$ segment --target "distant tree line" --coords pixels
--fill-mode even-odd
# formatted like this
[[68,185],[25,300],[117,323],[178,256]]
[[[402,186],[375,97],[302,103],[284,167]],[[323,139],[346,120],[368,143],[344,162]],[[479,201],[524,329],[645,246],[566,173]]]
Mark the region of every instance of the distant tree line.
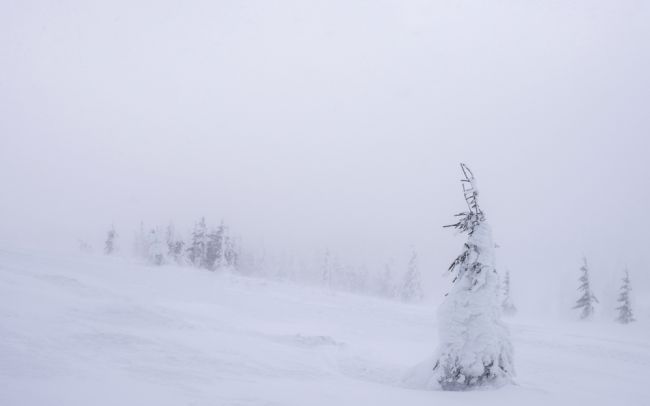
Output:
[[[332,290],[369,294],[381,297],[415,303],[422,301],[425,297],[417,252],[412,248],[409,260],[401,266],[396,266],[394,259],[387,260],[382,269],[370,273],[366,267],[345,265],[329,249],[323,253],[321,259],[311,263],[286,255],[242,254],[229,229],[223,221],[217,226],[209,227],[203,216],[194,225],[190,234],[185,239],[172,224],[165,227],[145,227],[142,222],[135,234],[134,249],[136,256],[154,265],[174,264],[211,270],[230,269],[249,275],[322,285]],[[590,271],[586,258],[582,259],[578,288],[580,295],[573,308],[579,311],[579,318],[585,320],[592,318],[599,303],[591,288]],[[624,270],[616,308],[617,314],[616,321],[625,324],[635,321],[630,295],[632,289],[628,269]],[[510,271],[499,272],[500,287],[497,292],[501,313],[506,316],[513,316],[518,311],[512,299]],[[113,255],[118,249],[118,233],[113,225],[107,231],[103,250],[106,255]],[[89,252],[93,249],[86,241],[79,240],[80,251]]]
[[[213,271],[224,269],[232,270],[241,274],[290,281],[323,285],[328,289],[374,295],[414,303],[422,301],[424,296],[417,252],[413,249],[408,260],[402,267],[396,266],[394,260],[388,260],[381,272],[370,272],[366,266],[352,266],[344,264],[327,249],[320,259],[309,262],[287,255],[275,255],[243,253],[224,222],[214,227],[209,226],[203,216],[194,225],[190,233],[184,237],[173,224],[163,227],[146,227],[142,222],[134,235],[133,251],[136,257],[156,266],[171,264],[196,267]],[[118,250],[118,233],[113,225],[107,231],[104,243],[104,254],[113,256]],[[79,241],[79,247],[84,252],[90,252],[93,248],[84,241]]]
[[395,265],[395,261],[391,259],[385,263],[382,271],[369,272],[365,266],[356,268],[341,264],[328,249],[323,256],[320,272],[320,282],[329,289],[365,293],[391,299],[398,299],[404,302],[419,302],[423,300],[424,296],[421,273],[419,266],[417,252],[412,250],[409,261],[403,265],[401,270]]
[[[195,224],[189,238],[184,238],[176,229],[173,224],[163,227],[153,227],[147,228],[142,222],[134,237],[134,252],[136,257],[144,259],[149,263],[157,266],[169,264],[192,266],[213,271],[226,268],[235,269],[238,264],[239,255],[237,247],[228,227],[222,222],[217,226],[209,228],[203,216]],[[117,249],[118,234],[112,225],[107,234],[104,246],[104,254],[113,255]],[[82,250],[87,251],[87,244],[82,246]]]

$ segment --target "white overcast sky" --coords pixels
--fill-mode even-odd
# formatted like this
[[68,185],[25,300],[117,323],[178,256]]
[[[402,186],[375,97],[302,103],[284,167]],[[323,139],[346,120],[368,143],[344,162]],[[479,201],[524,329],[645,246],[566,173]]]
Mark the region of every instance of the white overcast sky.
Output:
[[414,245],[421,252],[429,279],[436,280],[459,250],[463,239],[440,227],[453,221],[452,215],[463,208],[458,162],[467,162],[478,177],[483,205],[498,240],[500,265],[512,269],[514,286],[554,286],[552,280],[574,281],[583,253],[590,258],[602,291],[617,280],[625,263],[642,289],[650,289],[649,230],[650,144],[650,2],[640,0],[492,1],[27,1],[2,1],[0,17],[0,242],[6,246],[75,247],[77,237],[99,244],[111,222],[126,236],[141,222],[188,226],[201,214],[216,223],[223,217],[244,239],[274,250],[304,253],[330,248],[351,261],[381,261]]

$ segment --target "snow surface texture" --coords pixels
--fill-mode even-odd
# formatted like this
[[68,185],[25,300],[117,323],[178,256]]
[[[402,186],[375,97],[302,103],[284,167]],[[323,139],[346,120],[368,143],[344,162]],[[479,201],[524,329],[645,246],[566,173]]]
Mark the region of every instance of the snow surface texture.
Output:
[[646,319],[624,326],[617,323],[539,323],[520,317],[510,325],[517,354],[517,384],[490,391],[450,392],[410,389],[403,384],[404,376],[437,342],[435,306],[408,304],[205,271],[171,266],[156,267],[133,264],[120,258],[84,256],[60,257],[0,251],[0,406],[91,405],[394,405],[649,405],[650,333]]

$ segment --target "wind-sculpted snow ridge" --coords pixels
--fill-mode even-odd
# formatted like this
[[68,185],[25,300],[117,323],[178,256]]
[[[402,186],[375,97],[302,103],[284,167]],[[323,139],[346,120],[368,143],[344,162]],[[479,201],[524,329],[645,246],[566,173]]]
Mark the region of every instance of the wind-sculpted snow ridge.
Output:
[[[0,252],[0,406],[113,406],[117,405],[196,406],[247,405],[329,406],[460,405],[611,405],[644,406],[650,404],[647,382],[650,365],[650,336],[645,318],[631,325],[587,323],[537,323],[520,317],[513,319],[513,340],[517,348],[518,385],[508,385],[497,391],[449,392],[413,389],[403,383],[402,378],[436,340],[435,311],[431,306],[396,302],[219,273],[169,266],[156,267],[133,264],[116,258],[86,256],[62,257]],[[432,359],[424,367],[430,375]]]

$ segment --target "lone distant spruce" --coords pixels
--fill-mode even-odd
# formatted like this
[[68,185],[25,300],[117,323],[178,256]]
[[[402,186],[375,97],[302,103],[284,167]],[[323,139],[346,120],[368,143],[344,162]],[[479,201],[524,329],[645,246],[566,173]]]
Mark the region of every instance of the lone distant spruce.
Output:
[[116,250],[116,240],[118,236],[118,235],[114,227],[112,225],[107,234],[107,237],[105,243],[104,252],[106,255],[110,255],[114,253]]
[[149,232],[146,240],[147,250],[147,258],[150,263],[159,266],[163,265],[166,261],[165,249],[165,245],[163,241],[162,234],[161,230],[157,228],[152,228]]
[[500,321],[499,280],[495,267],[494,250],[495,245],[492,239],[491,230],[478,203],[479,192],[473,173],[466,165],[461,164],[463,175],[462,183],[464,195],[469,210],[457,214],[458,222],[450,226],[469,236],[461,254],[450,264],[449,271],[454,274],[453,285],[439,311],[439,328],[440,344],[433,369],[434,374],[433,378],[443,390],[466,390],[485,385],[499,385],[511,382],[514,373],[512,347],[506,326]]
[[206,263],[207,233],[208,233],[205,219],[203,216],[195,225],[192,232],[190,244],[186,249],[189,262],[196,267],[206,267]]
[[506,271],[503,281],[502,302],[502,311],[504,315],[511,316],[516,314],[517,310],[511,299],[510,286],[510,272]]
[[630,290],[631,290],[628,270],[626,268],[622,282],[623,282],[620,291],[617,302],[621,304],[616,308],[619,313],[616,321],[625,324],[635,321],[632,311],[631,307],[630,298]]
[[417,252],[413,249],[400,291],[401,300],[405,302],[420,302],[423,298],[423,293],[421,285],[421,279],[418,264],[418,259]]
[[598,300],[592,292],[590,285],[589,273],[589,269],[586,258],[583,258],[583,264],[580,269],[582,273],[579,279],[580,285],[578,289],[582,294],[580,298],[576,302],[574,309],[581,309],[580,318],[584,320],[592,317],[594,313],[594,303],[598,303]]

